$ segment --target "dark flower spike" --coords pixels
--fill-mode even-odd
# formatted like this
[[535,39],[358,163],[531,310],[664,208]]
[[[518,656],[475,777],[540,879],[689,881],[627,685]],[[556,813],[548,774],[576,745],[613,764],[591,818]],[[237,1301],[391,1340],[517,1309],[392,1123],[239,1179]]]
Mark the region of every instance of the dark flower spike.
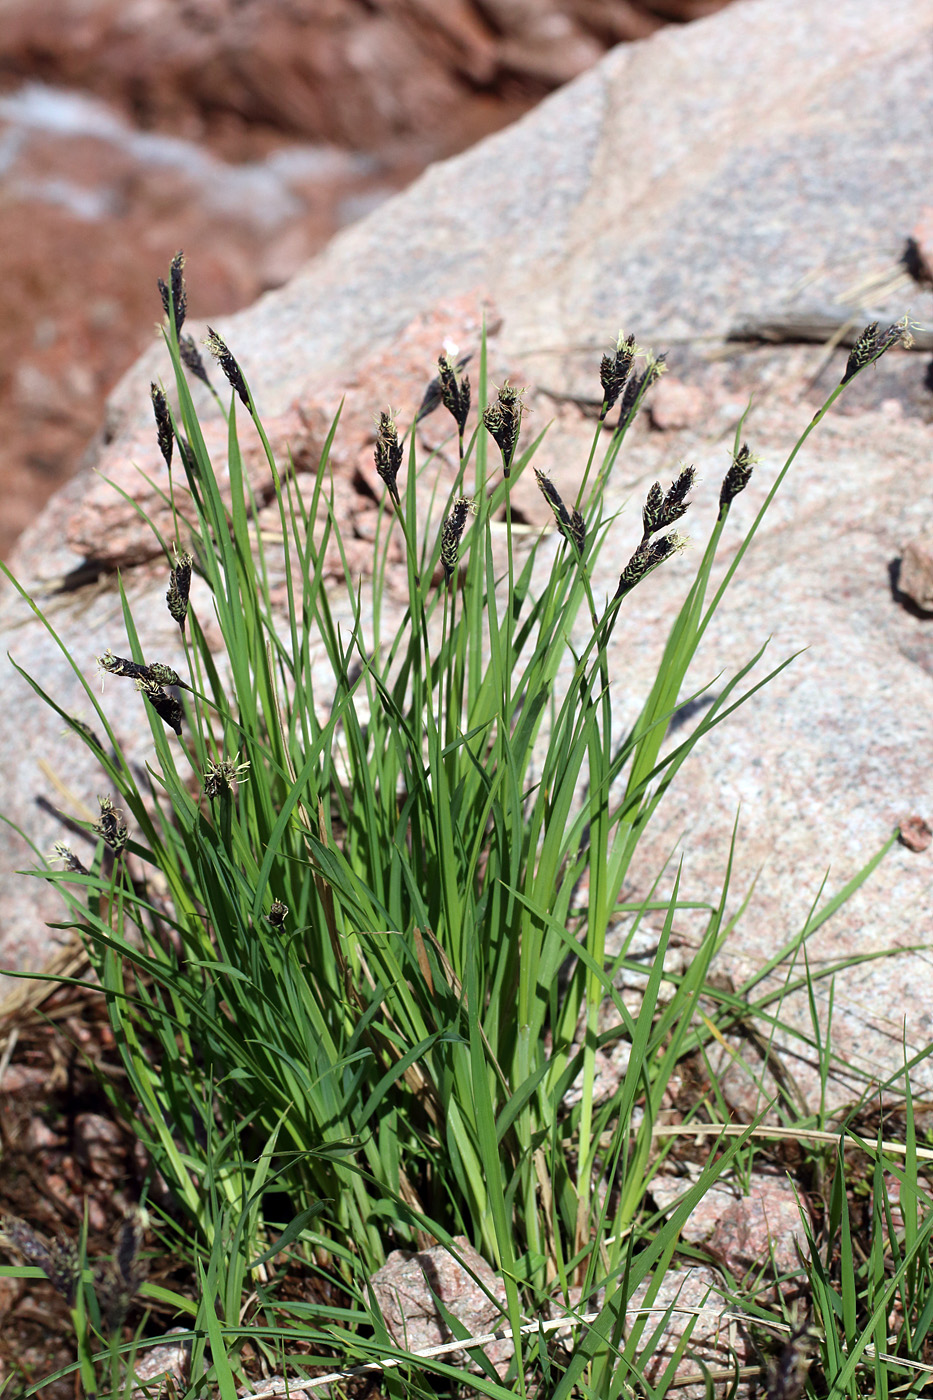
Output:
[[643,509],[643,539],[646,539],[660,527],[659,520],[664,501],[664,496],[660,483],[656,482],[649,489]]
[[116,656],[108,649],[98,660],[99,669],[107,673],[131,678],[139,682],[151,683],[158,686],[170,685],[190,689],[174,669],[158,662],[143,664]]
[[586,523],[580,511],[574,508],[572,512],[568,532],[570,538],[582,556],[586,540]]
[[397,485],[397,475],[402,463],[403,450],[398,438],[397,427],[390,410],[381,413],[377,421],[376,442],[374,456],[377,473],[383,481],[396,505],[401,505]]
[[119,676],[127,677],[138,680],[148,678],[148,668],[143,664],[124,658],[115,656],[109,648],[97,660],[98,667],[103,672]]
[[248,779],[250,764],[248,760],[241,762],[225,759],[210,764],[204,774],[204,792],[211,799],[219,797],[226,793],[235,794],[237,785]]
[[909,332],[909,322],[905,318],[900,321],[892,324],[879,334],[877,321],[870,323],[861,334],[850,351],[841,383],[845,384],[868,364],[877,359],[896,344],[908,345],[913,342]]
[[179,434],[177,441],[180,454],[186,469],[192,476],[196,477],[199,475],[197,463],[193,452],[187,439],[183,434]]
[[458,377],[458,373],[468,361],[468,355],[455,366],[448,355],[444,355],[438,359],[438,380],[442,402],[457,424],[459,435],[463,435],[468,417],[471,400],[470,382],[467,376]]
[[448,584],[455,573],[459,560],[459,549],[468,514],[476,512],[477,506],[467,497],[460,497],[455,502],[450,514],[442,525],[440,558]]
[[150,390],[157,430],[158,445],[169,472],[171,469],[174,439],[171,419],[165,393],[158,385],[152,382],[150,386]]
[[693,486],[695,478],[695,469],[692,465],[683,468],[664,496],[659,513],[659,518],[655,530],[663,529],[673,524],[685,514],[689,504],[685,498]]
[[581,554],[585,543],[585,521],[578,510],[568,511],[557,489],[546,475],[535,467],[535,476],[538,484],[554,515],[561,534],[573,544]]
[[620,599],[633,589],[648,573],[672,555],[686,546],[686,539],[675,532],[653,541],[642,540],[622,572],[614,599]]
[[599,374],[604,396],[603,404],[599,415],[601,421],[615,404],[627,381],[637,349],[634,336],[624,337],[620,332],[613,355],[603,355],[600,365]]
[[113,853],[118,856],[124,849],[128,838],[128,830],[123,818],[122,810],[116,809],[109,796],[98,798],[101,813],[99,821],[94,825],[94,829]]
[[173,258],[170,269],[170,286],[166,286],[165,282],[159,277],[158,283],[165,315],[170,318],[170,308],[174,310],[175,333],[179,335],[186,316],[187,304],[187,293],[184,280],[184,254],[180,250]]
[[186,335],[180,338],[179,345],[180,357],[183,363],[193,375],[204,383],[208,388],[212,388],[202,357],[194,339],[191,335]]
[[875,353],[878,323],[873,321],[864,329],[850,351],[845,370],[841,382],[845,384],[866,365],[871,361]]
[[280,927],[284,922],[289,912],[288,906],[281,901],[275,900],[272,905],[267,916],[267,921],[274,927]]
[[174,669],[162,663],[154,662],[147,666],[147,676],[149,680],[163,686],[174,686],[186,689],[190,689]]
[[246,408],[252,413],[252,402],[241,370],[234,356],[218,333],[208,326],[208,336],[205,343],[211,354],[217,361],[228,382],[238,395]]
[[144,1281],[144,1274],[138,1262],[148,1215],[144,1210],[137,1210],[123,1222],[118,1235],[113,1260],[97,1266],[94,1271],[94,1284],[108,1330],[113,1334],[122,1326],[133,1299]]
[[694,483],[695,469],[691,466],[683,468],[665,495],[659,483],[655,482],[649,490],[643,510],[643,540],[649,539],[650,535],[673,524],[685,514],[689,504],[685,498]]
[[498,445],[502,458],[504,476],[508,478],[520,430],[521,420],[524,408],[521,399],[521,391],[517,390],[506,381],[499,390],[496,401],[484,410],[484,424]]
[[74,1303],[77,1285],[81,1273],[79,1252],[75,1242],[65,1238],[57,1238],[46,1244],[26,1222],[14,1216],[6,1215],[0,1221],[0,1232],[26,1261],[29,1265],[40,1268],[52,1286],[70,1305]]
[[120,1228],[114,1259],[114,1265],[121,1281],[131,1297],[137,1292],[143,1281],[143,1273],[139,1266],[139,1258],[148,1221],[148,1213],[141,1209],[136,1209],[126,1218]]
[[666,370],[666,351],[655,358],[649,358],[646,368],[640,375],[630,376],[625,385],[621,400],[617,428],[621,428],[626,423],[638,401]]
[[746,488],[751,477],[756,460],[745,442],[736,453],[723,481],[720,493],[720,512],[730,504],[732,500]]
[[[425,391],[420,405],[414,417],[415,423],[434,412],[442,403],[447,406],[443,391],[442,379],[440,374],[431,380]],[[439,367],[444,361],[450,365],[454,374],[459,375],[472,358],[471,354],[467,354],[459,359],[455,364],[451,364],[449,357],[445,355],[439,363]],[[467,401],[467,409],[469,405],[469,388],[468,381],[461,381],[466,383]]]
[[179,626],[180,630],[184,633],[189,603],[189,596],[193,559],[190,554],[184,553],[179,557],[176,552],[176,563],[170,574],[170,580],[166,598],[169,613]]
[[136,679],[137,688],[160,717],[177,735],[181,736],[181,723],[184,713],[183,707],[179,701],[168,693],[155,681],[143,676]]
[[64,842],[57,842],[53,848],[53,858],[62,861],[65,869],[70,872],[85,875],[89,873],[87,869],[74,852]]

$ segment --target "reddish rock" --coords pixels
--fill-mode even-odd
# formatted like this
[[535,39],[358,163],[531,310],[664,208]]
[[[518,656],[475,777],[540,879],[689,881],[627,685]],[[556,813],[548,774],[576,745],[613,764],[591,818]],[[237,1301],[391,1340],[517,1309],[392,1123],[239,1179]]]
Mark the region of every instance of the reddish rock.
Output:
[[48,1072],[43,1068],[14,1064],[9,1064],[0,1077],[0,1089],[4,1094],[15,1095],[38,1090],[48,1083]]
[[95,1113],[86,1113],[77,1115],[74,1125],[75,1146],[78,1157],[83,1167],[97,1177],[109,1181],[122,1180],[126,1174],[124,1160],[124,1136],[118,1125],[111,1120]]
[[653,387],[649,404],[649,413],[652,426],[656,429],[666,431],[685,429],[697,426],[710,408],[708,396],[695,385],[688,384],[676,378],[664,375]]
[[[439,1245],[418,1253],[396,1250],[389,1254],[386,1264],[372,1276],[371,1283],[387,1327],[398,1346],[410,1351],[417,1351],[451,1341],[451,1334],[439,1315],[435,1299],[439,1298],[446,1308],[474,1336],[486,1334],[502,1327],[506,1298],[504,1284],[464,1236],[454,1238],[457,1257],[447,1248]],[[495,1366],[507,1360],[512,1350],[511,1340],[486,1345],[484,1351]],[[465,1354],[455,1352],[448,1358],[452,1364],[464,1364]]]
[[[777,1274],[794,1273],[800,1268],[799,1248],[805,1248],[805,1237],[798,1198],[790,1182],[774,1176],[755,1175],[745,1191],[736,1181],[724,1180],[713,1186],[694,1209],[682,1231],[683,1240],[703,1247],[732,1274],[740,1278],[753,1269]],[[669,1210],[691,1185],[691,1178],[659,1175],[651,1182],[651,1191],[659,1208]]]
[[[184,1391],[188,1377],[190,1365],[190,1343],[185,1341],[166,1342],[166,1343],[140,1351],[133,1364],[133,1374],[139,1385],[132,1392],[133,1400],[159,1400],[163,1397],[173,1397]],[[174,1328],[168,1333],[183,1332],[183,1328]]]
[[900,840],[902,844],[915,853],[920,853],[928,849],[933,839],[933,831],[928,823],[921,816],[914,815],[906,818],[900,822]]
[[683,1270],[671,1269],[666,1272],[649,1305],[648,1294],[655,1280],[648,1278],[632,1295],[626,1312],[629,1333],[635,1324],[641,1328],[641,1351],[636,1353],[647,1381],[657,1384],[666,1371],[687,1329],[691,1329],[684,1353],[676,1366],[677,1385],[676,1394],[688,1400],[700,1400],[710,1392],[704,1382],[704,1368],[718,1371],[749,1364],[755,1356],[749,1338],[728,1313],[721,1278],[709,1267],[695,1266]]
[[5,73],[18,77],[35,77],[87,90],[123,107],[143,128],[171,130],[196,140],[206,137],[241,155],[279,133],[329,140],[363,149],[381,149],[391,140],[415,142],[428,159],[452,153],[498,126],[549,89],[588,68],[608,44],[646,36],[665,22],[711,14],[727,0],[621,0],[450,0],[430,6],[416,0],[371,5],[355,0],[295,0],[285,7],[274,0],[193,0],[184,7],[157,0],[131,5],[116,0],[7,0],[3,7]]
[[911,540],[904,548],[897,581],[897,589],[917,606],[925,611],[933,611],[933,537],[926,536]]

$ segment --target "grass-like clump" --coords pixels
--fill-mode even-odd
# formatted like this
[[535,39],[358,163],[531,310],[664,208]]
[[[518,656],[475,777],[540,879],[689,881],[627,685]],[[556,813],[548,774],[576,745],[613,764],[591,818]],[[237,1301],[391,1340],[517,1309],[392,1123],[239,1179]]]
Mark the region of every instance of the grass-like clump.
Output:
[[[481,345],[476,385],[445,355],[420,411],[448,412],[458,468],[452,486],[388,411],[377,419],[375,462],[386,493],[368,579],[349,582],[338,611],[325,560],[345,550],[332,502],[328,458],[339,414],[310,483],[275,458],[235,354],[213,330],[207,343],[229,385],[226,498],[220,493],[187,380],[211,381],[196,345],[182,333],[186,297],[179,259],[162,289],[170,379],[151,393],[175,537],[163,538],[166,604],[178,627],[186,665],[179,671],[155,659],[122,591],[125,639],[99,638],[100,666],[114,685],[135,685],[153,745],[145,781],[122,747],[82,657],[72,661],[96,717],[90,726],[60,711],[78,740],[92,747],[106,786],[89,867],[62,845],[64,869],[39,872],[59,886],[107,1004],[126,1079],[110,1098],[142,1142],[150,1164],[148,1214],[160,1251],[187,1265],[191,1289],[144,1282],[137,1299],[190,1329],[190,1393],[233,1396],[247,1373],[305,1377],[375,1361],[390,1394],[664,1395],[691,1352],[691,1326],[664,1352],[677,1303],[652,1310],[691,1211],[716,1180],[750,1173],[762,1120],[718,1131],[729,1115],[711,1072],[678,1131],[657,1132],[674,1076],[686,1062],[703,1067],[740,1024],[757,1023],[768,1045],[781,1030],[769,974],[794,957],[882,854],[794,931],[764,970],[728,991],[709,972],[740,915],[726,913],[733,851],[725,852],[721,896],[705,905],[660,872],[637,871],[646,899],[625,899],[645,828],[692,748],[771,677],[748,679],[761,653],[722,684],[685,740],[664,745],[699,642],[798,450],[848,382],[898,340],[900,329],[865,331],[839,384],[794,446],[715,591],[709,582],[734,498],[748,486],[755,461],[739,430],[723,471],[718,514],[634,726],[618,733],[612,639],[630,593],[680,549],[693,469],[647,492],[640,537],[607,601],[593,592],[592,563],[623,526],[604,509],[604,490],[629,428],[662,365],[622,336],[598,369],[604,399],[575,500],[564,501],[522,436],[522,394],[507,383],[491,393]],[[865,1140],[861,1168],[850,1166],[846,1124],[828,1133],[820,1107],[808,1117],[778,1083],[766,1123],[814,1137],[829,1202],[795,1280],[722,1275],[723,1295],[739,1316],[774,1326],[771,1394],[860,1395],[921,1384],[901,1363],[924,1358],[933,1307],[928,1250],[932,1219],[907,1085],[904,1153]],[[464,1236],[498,1275],[491,1328],[512,1335],[512,1359],[494,1367],[480,1344],[416,1359],[388,1326],[371,1280],[391,1250],[444,1247],[462,1259]],[[122,1385],[119,1358],[140,1344],[121,1329],[138,1276],[139,1230],[131,1256],[95,1271],[76,1245],[62,1284],[74,1308],[85,1391]],[[262,531],[241,460],[237,416],[245,410],[265,445],[281,528]],[[543,534],[521,550],[512,538],[511,490],[530,467],[553,514],[559,549]],[[675,1146],[704,1123],[688,1188],[666,1214],[653,1209],[650,1184]],[[875,1202],[870,1242],[853,1238],[846,1181],[855,1169]],[[688,965],[674,972],[666,955],[684,909],[706,924]],[[6,1234],[28,1263],[46,1271],[48,1247],[19,1222]],[[400,540],[406,605],[391,601],[386,582]],[[628,1064],[617,1084],[600,1081],[600,1057],[617,1051]],[[741,1381],[738,1359],[718,1378],[694,1365],[724,1395]],[[621,988],[623,972],[645,974],[638,1005]],[[832,1056],[815,1023],[807,1048],[825,1066]],[[437,1319],[461,1342],[465,1331],[441,1299]],[[647,922],[657,931],[652,959],[635,954]],[[886,1185],[901,1182],[896,1222]],[[427,511],[418,482],[437,480]],[[224,653],[206,642],[216,624]]]

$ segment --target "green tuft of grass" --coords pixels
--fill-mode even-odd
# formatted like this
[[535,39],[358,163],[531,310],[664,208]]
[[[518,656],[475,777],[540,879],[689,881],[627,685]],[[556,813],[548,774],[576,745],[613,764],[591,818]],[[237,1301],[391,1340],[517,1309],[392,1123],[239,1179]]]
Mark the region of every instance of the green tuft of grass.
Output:
[[[184,644],[184,676],[153,659],[121,587],[127,658],[102,649],[101,666],[119,684],[136,684],[153,754],[144,780],[123,750],[89,679],[79,671],[103,741],[27,680],[94,752],[110,790],[89,869],[62,847],[65,869],[37,872],[58,886],[87,949],[123,1061],[125,1088],[108,1087],[115,1110],[131,1122],[171,1200],[158,1214],[166,1250],[189,1261],[195,1297],[147,1283],[142,1297],[183,1317],[193,1340],[191,1393],[235,1396],[250,1355],[293,1376],[375,1362],[391,1394],[425,1394],[465,1385],[484,1395],[663,1395],[690,1348],[690,1331],[654,1382],[646,1374],[666,1326],[629,1318],[630,1298],[643,1285],[649,1310],[680,1249],[680,1230],[697,1201],[724,1173],[749,1171],[758,1121],[733,1135],[716,1127],[716,1094],[698,1097],[691,1116],[713,1135],[697,1178],[666,1218],[652,1210],[649,1186],[673,1145],[656,1131],[677,1067],[722,1043],[740,1015],[776,1034],[780,994],[752,995],[764,972],[733,993],[716,986],[710,970],[739,916],[726,917],[736,839],[725,854],[721,892],[714,904],[692,901],[675,872],[671,895],[627,903],[622,894],[646,827],[693,748],[788,663],[751,682],[761,651],[726,681],[686,740],[664,747],[697,648],[790,465],[846,384],[895,341],[877,333],[794,445],[712,597],[709,580],[735,496],[747,486],[755,463],[738,430],[723,476],[718,515],[633,728],[616,733],[611,700],[619,681],[610,644],[629,594],[679,549],[693,471],[647,493],[641,539],[607,602],[595,598],[591,566],[618,528],[604,508],[604,489],[634,417],[663,365],[622,336],[599,370],[605,398],[574,503],[565,504],[522,438],[522,395],[507,383],[491,396],[481,344],[475,410],[464,364],[444,360],[421,413],[444,407],[458,445],[456,479],[445,493],[438,465],[384,412],[377,423],[376,467],[386,489],[369,578],[337,604],[325,559],[344,550],[328,464],[339,413],[309,487],[275,458],[239,362],[215,331],[207,342],[230,386],[225,497],[206,447],[186,374],[207,381],[197,348],[179,336],[187,297],[178,259],[163,293],[170,386],[151,391],[175,538],[163,539],[168,608]],[[813,1240],[808,1286],[827,1339],[823,1373],[834,1394],[851,1394],[869,1343],[879,1351],[888,1308],[900,1298],[906,1351],[922,1349],[932,1316],[924,1253],[933,1218],[915,1187],[902,1241],[886,1216],[860,1274],[845,1234],[841,1161],[830,1225],[846,1241],[841,1286]],[[455,1246],[465,1235],[503,1281],[493,1329],[508,1326],[516,1346],[507,1372],[497,1373],[478,1344],[472,1373],[439,1356],[413,1358],[388,1331],[370,1281],[393,1247]],[[556,554],[538,536],[521,556],[511,537],[511,489],[533,467],[561,538]],[[279,520],[278,541],[258,531],[256,501],[241,464],[238,413],[247,412],[265,447]],[[666,957],[680,913],[701,910],[706,928],[689,966],[674,974]],[[797,955],[813,931],[869,874],[881,853],[777,952],[766,972]],[[100,1316],[80,1317],[82,1377],[92,1388]],[[648,914],[664,919],[648,968],[632,951]],[[617,1086],[600,1083],[599,1056],[623,1046],[628,1065]],[[633,1010],[618,985],[622,970],[647,972],[640,1004]],[[390,560],[401,546],[405,606],[389,602]],[[506,511],[505,562],[491,523]],[[222,656],[207,645],[208,622],[220,627]],[[548,1313],[575,1327],[557,1343]],[[621,952],[607,954],[607,934],[622,928]],[[418,482],[436,475],[426,512]],[[809,1048],[829,1056],[817,1026]],[[898,1179],[917,1175],[914,1150]]]

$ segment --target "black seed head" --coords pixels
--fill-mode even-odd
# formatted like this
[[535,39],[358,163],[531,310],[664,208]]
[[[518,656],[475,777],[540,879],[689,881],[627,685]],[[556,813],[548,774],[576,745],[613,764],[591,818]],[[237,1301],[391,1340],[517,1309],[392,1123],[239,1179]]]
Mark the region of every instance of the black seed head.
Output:
[[571,513],[570,523],[568,527],[568,535],[582,557],[586,541],[586,525],[583,515],[575,508]]
[[376,441],[374,456],[377,473],[383,481],[396,505],[401,505],[397,485],[397,476],[402,462],[403,450],[398,438],[397,427],[390,410],[381,414],[377,420]]
[[627,423],[646,392],[666,370],[666,352],[654,358],[649,358],[646,368],[640,375],[630,376],[627,381],[621,399],[617,428],[620,428]]
[[546,474],[535,466],[535,478],[540,489],[559,524],[569,523],[570,515],[557,489]]
[[187,439],[183,434],[179,433],[177,440],[178,448],[186,469],[192,476],[197,477],[199,473],[196,459]]
[[74,1302],[81,1268],[79,1251],[74,1241],[63,1237],[55,1238],[48,1244],[24,1221],[15,1216],[5,1215],[0,1221],[0,1231],[19,1254],[32,1266],[41,1269],[54,1288],[71,1306]]
[[586,528],[584,519],[578,510],[569,511],[555,486],[543,472],[535,467],[535,475],[538,486],[551,508],[561,534],[573,544],[581,554],[585,543]]
[[170,308],[174,310],[175,333],[179,335],[186,316],[187,304],[187,294],[184,279],[184,254],[179,250],[172,260],[170,271],[170,285],[166,286],[165,282],[160,278],[158,282],[164,312],[167,318],[171,315]]
[[870,323],[860,335],[849,354],[845,371],[840,382],[845,384],[867,365],[878,359],[896,344],[903,344],[908,347],[914,342],[910,332],[910,323],[906,317],[900,321],[892,324],[879,334],[877,322]]
[[235,796],[238,784],[248,779],[250,764],[248,760],[241,762],[225,759],[210,764],[204,774],[204,791],[209,798],[213,799],[229,793]]
[[211,384],[204,365],[203,359],[192,336],[186,335],[180,338],[179,345],[180,357],[183,363],[193,375],[210,388]]
[[811,1324],[807,1317],[791,1334],[779,1357],[770,1364],[766,1400],[798,1400],[805,1390],[808,1374],[819,1346],[819,1333]]
[[53,848],[53,854],[54,858],[62,861],[65,869],[72,873],[76,873],[85,875],[89,873],[87,869],[81,861],[65,843],[59,842]]
[[498,445],[502,458],[504,476],[509,477],[512,462],[520,431],[521,420],[524,408],[520,392],[506,382],[499,390],[496,401],[488,406],[484,412],[484,424]]
[[216,359],[229,383],[249,411],[253,410],[252,401],[241,370],[236,360],[219,334],[208,326],[208,336],[205,343],[211,354]]
[[190,554],[184,553],[179,557],[176,553],[176,566],[171,570],[169,586],[166,596],[166,601],[170,615],[178,624],[183,634],[187,615],[193,559]]
[[180,737],[181,731],[181,724],[184,714],[183,706],[176,698],[168,693],[155,681],[143,676],[136,679],[137,688],[163,721]]
[[476,509],[472,501],[465,497],[460,497],[455,501],[450,514],[445,520],[442,527],[440,557],[448,584],[455,572],[459,561],[459,549],[468,514]]
[[157,439],[159,448],[169,472],[171,469],[174,439],[170,414],[165,393],[160,387],[153,382],[150,386],[150,390],[157,430]]
[[94,1271],[95,1289],[108,1331],[113,1334],[122,1326],[132,1301],[142,1284],[145,1275],[139,1265],[139,1258],[147,1217],[146,1211],[138,1210],[125,1220],[119,1231],[113,1260],[97,1266]]
[[660,483],[655,482],[649,489],[643,509],[643,538],[646,539],[660,527],[659,520],[664,501],[664,496]]
[[190,689],[174,669],[162,663],[155,662],[147,664],[147,677],[161,686],[175,686]]
[[683,468],[664,496],[659,515],[659,522],[655,529],[663,529],[673,524],[685,514],[689,504],[685,499],[695,481],[695,470],[693,466]]
[[145,665],[115,655],[109,649],[97,659],[98,668],[103,672],[134,679],[145,679],[148,675],[148,670]]
[[651,541],[642,539],[621,574],[615,598],[620,598],[632,590],[648,573],[685,546],[687,540],[673,533]]
[[455,365],[448,356],[444,355],[438,361],[438,380],[442,402],[456,422],[461,438],[464,432],[471,401],[470,383],[466,376],[458,377],[458,372],[466,362],[466,359]]
[[623,337],[620,332],[613,355],[603,355],[601,360],[599,374],[604,396],[600,419],[614,406],[627,381],[637,349],[634,336]]
[[123,818],[123,812],[116,808],[109,797],[98,797],[100,809],[100,818],[93,828],[115,855],[119,855],[125,847],[128,837],[128,830]]
[[[426,388],[420,405],[414,416],[415,423],[434,412],[442,403],[446,404],[443,390],[441,374],[432,379]],[[472,357],[468,353],[451,366],[455,375],[459,375]],[[467,408],[469,403],[469,388],[467,380]],[[449,356],[443,356],[442,360],[450,363]]]
[[756,459],[752,455],[747,443],[744,443],[736,453],[723,481],[720,493],[720,512],[730,504],[732,500],[746,488],[751,477]]

